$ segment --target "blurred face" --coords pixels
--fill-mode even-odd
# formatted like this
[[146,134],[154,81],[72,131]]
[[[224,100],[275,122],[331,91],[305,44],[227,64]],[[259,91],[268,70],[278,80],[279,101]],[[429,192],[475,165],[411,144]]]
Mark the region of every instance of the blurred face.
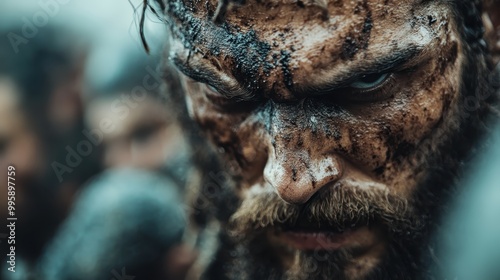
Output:
[[105,166],[109,167],[130,166],[152,170],[157,170],[164,166],[166,161],[173,158],[183,148],[182,134],[178,125],[172,123],[171,118],[162,104],[149,97],[143,100],[128,104],[124,102],[118,103],[114,100],[104,100],[98,101],[91,105],[88,112],[90,128],[99,128],[102,120],[109,120],[111,124],[109,130],[103,131],[104,162]]
[[379,0],[357,1],[331,1],[324,9],[310,2],[278,1],[248,2],[227,12],[221,25],[208,21],[217,5],[215,0],[192,5],[188,11],[173,5],[169,9],[173,21],[170,57],[181,72],[189,111],[192,117],[205,131],[210,140],[223,151],[222,155],[242,203],[232,218],[232,225],[245,245],[257,240],[267,253],[247,248],[261,267],[286,275],[292,279],[318,276],[357,279],[366,277],[383,265],[391,245],[401,232],[413,232],[418,222],[413,199],[423,181],[430,174],[425,164],[448,135],[458,109],[459,86],[464,56],[451,9],[441,1],[387,1]]
[[[26,181],[34,180],[43,173],[44,169],[43,162],[43,152],[39,140],[29,126],[25,115],[21,110],[19,106],[19,94],[13,83],[7,78],[0,77],[0,168],[6,171],[8,166],[12,165],[16,170],[16,204],[21,207],[23,200],[23,195],[26,190],[25,185]],[[7,182],[7,172],[1,172],[0,179],[3,182]],[[7,192],[2,192],[2,199],[6,199]],[[7,208],[1,210],[2,212],[7,210]]]

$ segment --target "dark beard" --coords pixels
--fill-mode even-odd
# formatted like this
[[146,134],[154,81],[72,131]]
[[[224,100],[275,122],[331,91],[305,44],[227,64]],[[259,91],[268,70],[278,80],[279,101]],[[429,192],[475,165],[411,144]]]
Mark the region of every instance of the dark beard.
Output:
[[388,240],[384,256],[379,266],[369,273],[366,279],[412,279],[421,267],[411,265],[418,262],[415,258],[422,246],[429,223],[426,216],[411,207],[413,203],[384,192],[356,190],[340,187],[333,188],[303,205],[291,205],[284,202],[275,193],[268,193],[244,200],[242,205],[231,218],[228,233],[224,238],[227,242],[224,246],[231,244],[230,257],[226,260],[224,272],[229,279],[346,279],[345,268],[353,263],[359,252],[352,250],[327,251],[320,248],[312,252],[293,252],[294,263],[290,269],[283,268],[280,259],[275,253],[272,245],[266,237],[267,229],[299,224],[306,220],[310,224],[319,224],[343,230],[350,227],[378,225],[382,227]]
[[[235,244],[232,249],[228,251],[232,260],[224,265],[226,269],[223,271],[218,270],[213,267],[208,272],[206,276],[211,279],[264,279],[268,280],[309,279],[323,279],[327,280],[334,279],[346,279],[344,272],[344,267],[351,261],[352,257],[349,252],[344,251],[328,252],[319,252],[311,253],[301,252],[297,258],[297,262],[302,264],[294,270],[288,271],[284,271],[281,267],[278,259],[269,252],[269,244],[264,240],[257,239],[252,242]],[[370,272],[364,279],[370,280],[407,279],[419,279],[423,268],[419,266],[419,261],[414,257],[418,255],[419,244],[416,240],[410,243],[404,242],[395,242],[388,247],[387,253],[380,263],[381,265]]]
[[[290,206],[288,214],[281,217],[282,224],[307,216],[320,222],[331,222],[339,228],[353,223],[353,219],[347,219],[344,211],[356,213],[356,223],[381,223],[386,230],[388,242],[383,257],[378,265],[362,279],[432,279],[432,273],[429,272],[434,260],[433,246],[431,239],[440,224],[441,215],[453,195],[451,183],[456,178],[450,169],[448,173],[441,169],[429,177],[416,194],[412,203],[415,207],[409,207],[406,201],[393,197],[362,194],[336,193],[350,199],[350,207],[340,206],[335,209],[322,208],[332,204],[328,203],[328,199],[320,198],[308,204],[308,210],[295,210],[301,206]],[[278,280],[293,279],[346,279],[345,268],[355,259],[355,252],[346,250],[330,251],[298,252],[295,256],[296,266],[286,270],[265,235],[264,229],[273,218],[279,216],[284,203],[270,193],[266,198],[267,202],[258,203],[245,211],[238,210],[232,217],[239,219],[239,224],[231,220],[227,229],[220,233],[221,248],[215,261],[205,275],[207,279],[274,279]],[[258,211],[263,208],[269,211]],[[330,212],[325,210],[335,210]]]

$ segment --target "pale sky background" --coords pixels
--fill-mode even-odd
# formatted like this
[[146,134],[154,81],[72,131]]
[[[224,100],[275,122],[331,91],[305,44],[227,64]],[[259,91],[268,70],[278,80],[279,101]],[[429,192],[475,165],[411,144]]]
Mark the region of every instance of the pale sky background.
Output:
[[[48,13],[43,9],[44,3],[50,3],[58,6],[58,11],[48,16],[50,25],[61,25],[67,29],[81,34],[82,40],[89,44],[92,50],[88,61],[88,74],[89,82],[97,84],[105,83],[116,75],[126,61],[124,57],[143,52],[140,40],[138,26],[140,11],[135,12],[134,7],[141,7],[141,0],[131,0],[132,4],[127,0],[0,0],[0,26],[17,26],[22,27],[26,19],[32,22],[37,13]],[[165,25],[151,14],[146,21],[146,34],[152,53],[159,53],[161,49],[161,38],[164,38]],[[23,35],[20,29],[18,34]],[[0,38],[2,41],[7,38]]]

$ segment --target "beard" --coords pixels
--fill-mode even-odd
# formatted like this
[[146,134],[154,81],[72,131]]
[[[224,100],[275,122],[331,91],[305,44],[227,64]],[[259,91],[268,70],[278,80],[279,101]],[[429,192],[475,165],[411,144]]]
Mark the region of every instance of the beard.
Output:
[[[214,269],[208,278],[219,279],[242,279],[291,280],[314,279],[328,280],[335,279],[353,279],[346,274],[345,268],[354,262],[353,252],[342,250],[330,252],[323,251],[313,252],[297,252],[293,259],[292,266],[287,270],[283,268],[279,259],[269,251],[269,245],[264,239],[255,239],[250,242],[237,243],[230,251],[231,261],[225,263],[224,274],[216,274]],[[415,257],[418,253],[418,245],[416,241],[412,244],[394,241],[388,246],[386,254],[380,261],[379,265],[359,278],[368,280],[411,279],[424,279],[422,271],[426,267],[421,267],[419,261]]]
[[312,225],[335,228],[339,231],[344,231],[348,229],[372,223],[381,223],[389,228],[401,231],[416,230],[419,226],[418,218],[414,214],[409,201],[401,197],[391,194],[387,191],[367,190],[352,188],[346,188],[338,184],[332,188],[315,196],[305,204],[301,205],[289,204],[284,201],[274,192],[257,194],[244,199],[240,207],[232,216],[230,220],[230,227],[234,236],[252,236],[271,227],[292,227],[298,225],[305,227]]
[[286,263],[276,253],[273,242],[267,238],[275,232],[297,227],[326,228],[340,233],[362,227],[375,228],[387,238],[388,242],[381,265],[377,265],[377,268],[363,275],[364,279],[407,279],[411,274],[404,264],[412,261],[426,224],[425,217],[416,212],[412,201],[393,195],[386,191],[380,191],[346,188],[338,185],[312,198],[307,204],[301,205],[286,204],[276,193],[263,193],[254,195],[243,200],[238,210],[231,216],[228,227],[229,238],[235,246],[234,257],[228,275],[228,279],[348,279],[345,268],[355,266],[355,258],[366,253],[358,248],[342,249],[334,251],[325,250],[319,246],[316,250],[304,251],[284,249],[288,259]]

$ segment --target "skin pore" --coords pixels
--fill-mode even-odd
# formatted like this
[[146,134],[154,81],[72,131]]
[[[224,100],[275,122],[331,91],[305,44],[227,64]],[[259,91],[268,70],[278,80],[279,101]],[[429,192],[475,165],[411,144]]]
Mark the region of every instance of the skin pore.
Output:
[[169,59],[179,70],[189,114],[216,147],[240,204],[227,223],[230,238],[235,240],[234,258],[228,262],[224,272],[229,279],[256,279],[261,276],[270,279],[367,279],[411,279],[411,271],[419,268],[403,267],[416,261],[413,257],[428,231],[430,213],[439,200],[427,201],[422,197],[436,197],[451,179],[436,180],[435,166],[455,172],[459,153],[447,156],[444,147],[461,133],[464,88],[460,85],[466,69],[468,47],[464,42],[451,4],[443,1],[388,0],[342,1],[271,1],[254,1],[232,6],[220,21],[212,22],[218,1],[167,2],[166,11],[171,30]]

